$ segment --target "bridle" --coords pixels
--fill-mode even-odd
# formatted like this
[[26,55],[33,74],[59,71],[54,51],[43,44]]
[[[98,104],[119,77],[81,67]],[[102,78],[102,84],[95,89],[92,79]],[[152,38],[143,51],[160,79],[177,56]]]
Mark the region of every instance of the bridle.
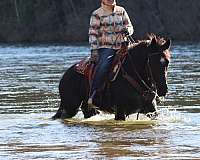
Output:
[[160,99],[160,98],[157,93],[157,89],[155,80],[153,76],[152,70],[150,66],[150,61],[151,57],[161,54],[158,52],[153,53],[149,54],[151,55],[147,54],[147,60],[145,66],[146,73],[148,78],[150,81],[150,85],[147,84],[137,71],[131,56],[129,52],[127,54],[127,59],[129,60],[131,67],[131,68],[134,72],[137,77],[137,78],[139,81],[139,82],[133,78],[133,77],[128,74],[124,68],[124,67],[121,68],[122,72],[122,76],[140,93],[144,98],[144,99],[148,99],[148,97],[145,97],[150,93],[154,94],[157,101],[157,102],[161,102]]
[[[129,52],[128,52],[126,57],[122,60],[121,64],[124,63],[124,62],[126,58],[130,61],[131,67],[131,68],[134,72],[137,77],[137,78],[139,81],[139,82],[133,78],[133,77],[128,74],[122,65],[121,66],[122,75],[133,87],[134,88],[143,96],[146,101],[149,101],[148,96],[149,94],[156,95],[150,100],[151,102],[155,99],[156,99],[157,103],[161,103],[161,98],[158,96],[157,91],[156,82],[153,76],[152,70],[150,66],[150,60],[152,57],[160,54],[160,52],[154,52],[150,54],[147,53],[147,60],[145,66],[146,73],[150,83],[150,85],[147,84],[137,71],[131,56]],[[125,43],[128,47],[128,44],[134,44],[135,42],[131,35],[121,35],[127,38],[127,43]],[[119,35],[118,35],[115,41],[119,38]],[[148,47],[150,44],[147,44],[147,48]]]

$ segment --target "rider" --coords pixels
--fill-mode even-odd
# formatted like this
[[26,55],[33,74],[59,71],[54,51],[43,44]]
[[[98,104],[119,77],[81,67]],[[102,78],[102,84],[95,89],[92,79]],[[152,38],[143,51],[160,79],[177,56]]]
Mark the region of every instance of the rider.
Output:
[[93,12],[90,19],[89,36],[89,41],[91,52],[91,60],[95,62],[97,62],[96,68],[95,69],[94,78],[91,85],[88,102],[89,105],[93,105],[93,97],[95,96],[96,92],[100,90],[103,86],[107,75],[112,64],[112,61],[115,54],[121,47],[121,44],[125,41],[124,37],[122,33],[130,35],[132,35],[134,31],[130,20],[128,15],[126,11],[123,7],[116,5],[116,0],[101,0],[101,7]]

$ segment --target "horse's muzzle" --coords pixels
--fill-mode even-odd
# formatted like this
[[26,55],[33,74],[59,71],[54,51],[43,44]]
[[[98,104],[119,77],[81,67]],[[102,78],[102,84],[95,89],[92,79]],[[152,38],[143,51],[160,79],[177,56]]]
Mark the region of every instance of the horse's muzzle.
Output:
[[158,116],[159,115],[157,111],[149,113],[146,114],[146,116],[152,120],[156,120]]

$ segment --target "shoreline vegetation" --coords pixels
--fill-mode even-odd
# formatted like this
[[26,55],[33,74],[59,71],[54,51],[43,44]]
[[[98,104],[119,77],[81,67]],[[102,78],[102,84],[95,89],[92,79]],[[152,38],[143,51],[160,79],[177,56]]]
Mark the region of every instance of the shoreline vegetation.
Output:
[[[87,45],[88,37],[88,28],[91,12],[95,9],[99,7],[99,0],[41,0],[1,0],[0,5],[0,43],[33,43],[69,44],[83,44]],[[118,4],[125,7],[130,16],[130,18],[134,26],[135,32],[133,37],[136,39],[143,39],[149,33],[154,33],[158,35],[170,38],[176,42],[200,42],[200,18],[199,14],[200,2],[199,0],[190,0],[186,1],[180,0],[168,0],[164,1],[152,0],[127,0],[129,1],[118,0]]]

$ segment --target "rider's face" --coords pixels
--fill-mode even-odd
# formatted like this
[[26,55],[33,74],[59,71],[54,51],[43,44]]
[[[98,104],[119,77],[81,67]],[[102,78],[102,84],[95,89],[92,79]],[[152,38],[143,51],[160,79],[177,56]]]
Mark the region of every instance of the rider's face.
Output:
[[111,6],[115,5],[116,1],[117,0],[102,0],[102,2],[106,5]]

